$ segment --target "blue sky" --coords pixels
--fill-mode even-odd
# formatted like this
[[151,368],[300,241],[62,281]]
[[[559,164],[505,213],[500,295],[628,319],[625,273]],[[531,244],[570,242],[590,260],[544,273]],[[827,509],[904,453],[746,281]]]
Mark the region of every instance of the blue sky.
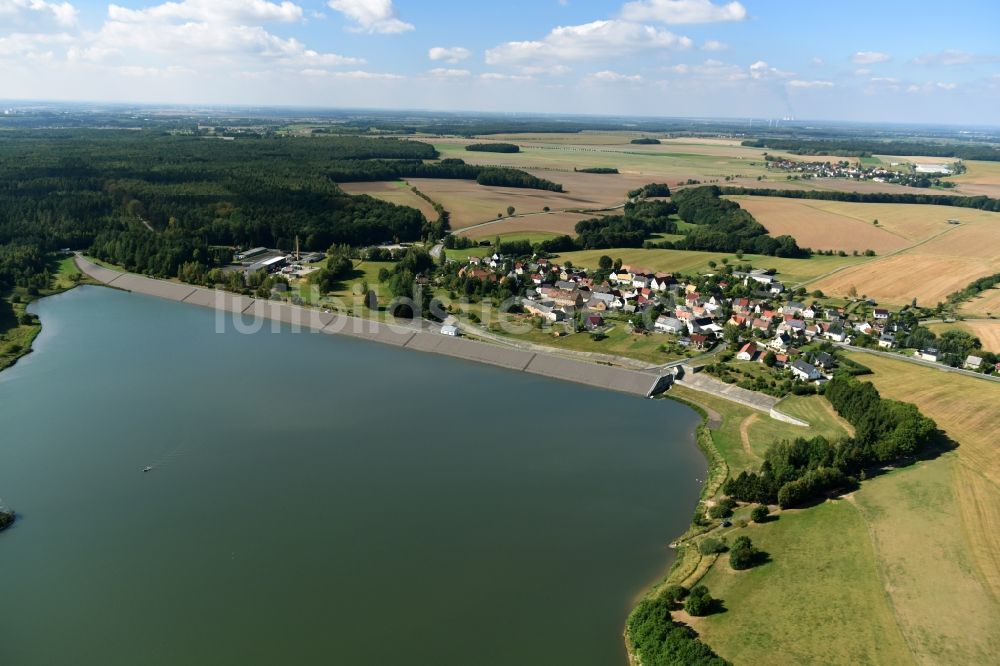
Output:
[[919,3],[894,0],[821,2],[785,0],[509,0],[499,3],[446,0],[121,0],[114,4],[92,0],[0,0],[0,94],[3,98],[196,104],[257,104],[667,116],[770,117],[1000,125],[1000,42],[993,33],[1000,24],[1000,3],[990,0]]

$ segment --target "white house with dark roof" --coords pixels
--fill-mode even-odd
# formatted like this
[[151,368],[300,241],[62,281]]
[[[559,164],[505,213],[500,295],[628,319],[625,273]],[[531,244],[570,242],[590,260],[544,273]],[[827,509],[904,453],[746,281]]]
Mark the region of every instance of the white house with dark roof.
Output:
[[802,360],[797,360],[789,366],[790,370],[797,379],[808,382],[820,379],[822,375],[816,367]]

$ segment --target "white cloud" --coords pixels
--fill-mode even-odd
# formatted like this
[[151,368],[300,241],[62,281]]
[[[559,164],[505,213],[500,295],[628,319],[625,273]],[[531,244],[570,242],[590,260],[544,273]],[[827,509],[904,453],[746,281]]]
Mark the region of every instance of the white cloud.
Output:
[[[138,23],[111,20],[106,22],[91,46],[110,53],[126,50],[156,54],[176,60],[209,57],[231,58],[235,57],[259,59],[293,66],[306,64],[328,66],[359,64],[363,60],[330,53],[320,53],[307,48],[303,43],[294,38],[285,39],[272,34],[260,26],[233,25],[224,23],[194,22],[178,23],[149,20]],[[201,61],[202,66],[213,63]]]
[[638,0],[624,4],[621,14],[624,19],[632,21],[654,21],[669,24],[693,24],[744,20],[748,14],[745,8],[739,1],[720,5],[713,4],[710,0]]
[[306,68],[299,72],[302,76],[354,80],[403,80],[405,77],[395,74],[387,73],[378,73],[359,70],[349,71],[333,71],[322,69],[314,69]]
[[709,83],[717,84],[722,83],[730,84],[746,80],[750,78],[747,70],[737,65],[727,63],[713,59],[708,59],[702,63],[693,65],[685,64],[680,64],[670,67],[668,71],[687,77]]
[[874,51],[858,51],[852,55],[851,59],[853,63],[861,65],[868,65],[885,62],[891,59],[891,56],[885,53]]
[[479,75],[480,79],[488,81],[531,81],[535,80],[534,77],[527,75],[515,75],[493,72],[487,72]]
[[953,49],[946,49],[938,52],[922,54],[911,61],[915,64],[925,66],[958,66],[975,64],[1000,62],[1000,56],[994,55],[985,55],[975,54]]
[[309,69],[363,64],[363,59],[316,51],[294,38],[282,38],[271,33],[259,24],[266,22],[294,22],[302,19],[302,8],[290,2],[268,2],[264,0],[184,0],[180,2],[167,2],[141,9],[133,9],[109,5],[107,19],[98,32],[85,34],[66,54],[69,61],[114,64],[133,67],[153,67],[186,66],[199,72],[216,68],[278,66]]
[[0,0],[0,32],[22,32],[30,30],[41,31],[53,26],[62,29],[73,27],[76,23],[78,11],[70,2],[50,2],[43,0]]
[[427,74],[435,78],[465,78],[470,76],[471,72],[467,69],[445,68],[435,68],[428,71]]
[[332,9],[341,13],[359,25],[356,30],[362,32],[388,34],[396,34],[414,30],[414,26],[399,19],[392,0],[328,0],[327,5]]
[[434,47],[429,50],[428,55],[429,59],[433,61],[438,61],[442,60],[449,63],[454,64],[469,58],[472,54],[468,49],[461,47]]
[[829,88],[834,87],[834,83],[832,81],[822,80],[806,80],[792,79],[786,84],[791,88],[807,89],[810,88]]
[[571,73],[572,69],[565,65],[557,64],[548,66],[524,66],[519,68],[522,74],[529,76],[543,75],[548,76],[564,76]]
[[122,66],[115,68],[116,72],[124,76],[135,78],[155,78],[172,77],[195,74],[194,70],[188,68],[172,66],[163,68],[134,66]]
[[110,20],[128,23],[172,21],[193,21],[219,23],[258,22],[294,22],[302,20],[303,12],[301,7],[291,2],[274,3],[263,0],[183,0],[179,2],[169,2],[143,9],[131,9],[112,4],[108,8],[108,16]]
[[790,72],[786,72],[770,66],[766,61],[756,61],[749,67],[750,77],[755,80],[762,80],[774,78],[788,78],[795,75]]
[[925,53],[913,59],[913,64],[924,65],[943,65],[950,66],[968,64],[974,60],[974,55],[957,50],[947,49],[942,51],[934,53]]
[[581,25],[557,27],[541,40],[508,42],[486,52],[486,63],[491,64],[516,64],[542,61],[579,60],[615,57],[647,49],[668,48],[681,49],[690,48],[692,44],[690,39],[651,26],[616,20],[601,20]]
[[54,46],[64,45],[72,42],[73,37],[65,33],[46,34],[42,33],[15,33],[4,37],[0,37],[0,59],[5,58],[17,57],[29,54],[38,54],[42,52],[52,52],[48,49]]
[[643,78],[639,75],[627,75],[609,70],[604,70],[593,73],[588,76],[590,80],[608,83],[616,83],[620,82],[635,83],[641,83]]
[[716,52],[728,50],[729,46],[721,41],[712,39],[704,42],[701,47],[702,50],[707,51]]

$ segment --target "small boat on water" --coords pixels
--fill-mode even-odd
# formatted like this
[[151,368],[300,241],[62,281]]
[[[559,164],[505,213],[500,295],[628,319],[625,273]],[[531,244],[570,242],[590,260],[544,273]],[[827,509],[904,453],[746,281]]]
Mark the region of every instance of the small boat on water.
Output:
[[145,473],[151,471],[153,467],[149,466],[145,466],[142,471]]

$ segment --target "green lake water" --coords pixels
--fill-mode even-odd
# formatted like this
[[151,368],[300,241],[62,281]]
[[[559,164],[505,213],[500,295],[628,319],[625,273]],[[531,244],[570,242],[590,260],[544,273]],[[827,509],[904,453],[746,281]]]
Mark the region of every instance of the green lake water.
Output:
[[83,287],[35,304],[44,326],[33,353],[0,376],[0,500],[21,515],[15,526],[0,535],[0,665],[126,665],[130,664],[544,665],[623,665],[622,627],[634,599],[666,570],[672,554],[666,547],[689,523],[706,466],[692,439],[698,418],[689,408],[350,339],[294,332],[217,333],[214,311],[96,287]]

